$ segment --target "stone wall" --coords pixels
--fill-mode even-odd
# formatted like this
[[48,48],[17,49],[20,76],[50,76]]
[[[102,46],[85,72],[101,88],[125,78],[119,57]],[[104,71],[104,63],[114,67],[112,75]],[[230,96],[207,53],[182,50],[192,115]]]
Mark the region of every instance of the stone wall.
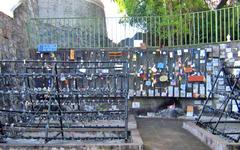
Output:
[[38,15],[38,8],[37,1],[35,0],[27,0],[23,1],[22,2],[14,11],[14,22],[16,25],[15,32],[17,36],[15,39],[17,43],[17,50],[16,48],[18,58],[28,58],[29,56],[29,49],[28,45],[29,45],[28,41],[27,24],[28,20],[33,17],[37,17]]
[[1,12],[0,13],[0,58],[3,59],[10,59],[15,58],[16,54],[16,50],[17,44],[15,40],[14,26],[15,26],[13,19],[5,14]]
[[[56,44],[62,48],[69,48],[73,43],[77,43],[82,47],[92,45],[94,45],[98,40],[96,35],[105,35],[102,39],[108,40],[106,36],[106,25],[104,18],[105,16],[104,7],[100,0],[35,0],[23,0],[19,6],[15,9],[14,14],[14,20],[20,27],[18,34],[22,37],[17,39],[18,47],[17,54],[19,58],[29,58],[29,49],[32,48],[36,49],[38,44],[42,43],[49,44],[47,43]],[[76,19],[40,19],[32,19],[29,21],[30,18],[71,18],[73,17]],[[97,18],[95,17],[102,18],[97,21],[92,19],[90,21],[89,18]],[[99,29],[100,34],[94,33],[95,29]],[[64,38],[74,39],[70,43]],[[78,38],[82,35],[86,35],[80,38]],[[89,39],[91,39],[91,43],[89,43]],[[70,33],[72,36],[68,37]],[[55,41],[51,40],[55,38]],[[68,34],[68,36],[65,35]]]
[[63,18],[76,17],[104,17],[105,15],[104,11],[104,7],[100,0],[49,0],[42,0],[38,2],[39,10],[39,17],[44,18],[60,18],[65,17]]

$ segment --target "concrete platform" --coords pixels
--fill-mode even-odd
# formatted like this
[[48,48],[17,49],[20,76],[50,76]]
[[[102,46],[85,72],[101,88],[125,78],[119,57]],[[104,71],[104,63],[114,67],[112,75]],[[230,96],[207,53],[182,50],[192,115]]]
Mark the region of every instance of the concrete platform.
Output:
[[19,141],[21,142],[11,143],[4,143],[0,144],[0,150],[20,150],[18,149],[25,150],[73,150],[121,150],[143,150],[143,142],[141,137],[137,128],[137,124],[134,116],[129,116],[129,129],[131,133],[131,137],[130,142],[126,143],[115,143],[111,141],[107,142],[99,143],[81,143],[76,141],[74,142],[63,142],[55,143],[39,144],[32,143],[30,142],[26,143]]
[[139,131],[144,143],[144,150],[210,150],[210,148],[199,140],[194,136],[184,129],[182,128],[183,120],[173,119],[148,118],[137,118],[138,128]]
[[211,133],[203,129],[198,126],[193,122],[184,122],[182,127],[191,133],[212,149],[215,150],[240,150],[240,143],[232,143],[225,140],[218,136],[214,135]]

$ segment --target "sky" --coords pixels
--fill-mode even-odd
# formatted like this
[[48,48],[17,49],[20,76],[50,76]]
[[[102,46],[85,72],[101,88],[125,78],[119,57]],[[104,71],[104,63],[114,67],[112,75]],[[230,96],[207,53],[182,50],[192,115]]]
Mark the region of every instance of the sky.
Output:
[[12,17],[13,16],[12,9],[18,4],[19,0],[0,0],[0,11],[1,11],[8,15]]
[[[117,43],[121,41],[123,39],[127,37],[131,37],[135,34],[137,29],[127,26],[128,32],[125,32],[126,26],[124,26],[120,24],[118,24],[119,20],[119,18],[123,16],[120,12],[117,5],[111,0],[100,0],[103,2],[105,9],[105,16],[108,17],[120,17],[118,18],[110,19],[106,19],[106,21],[108,33],[109,38],[113,40],[113,41]],[[13,17],[13,10],[17,5],[19,2],[19,0],[0,0],[0,11],[1,11],[10,16]],[[116,33],[117,31],[118,33],[118,34]]]

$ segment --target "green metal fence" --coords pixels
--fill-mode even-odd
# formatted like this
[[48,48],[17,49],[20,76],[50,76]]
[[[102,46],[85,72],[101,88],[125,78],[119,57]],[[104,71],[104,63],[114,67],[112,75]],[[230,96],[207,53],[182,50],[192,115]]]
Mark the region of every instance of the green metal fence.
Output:
[[159,47],[163,46],[168,47],[191,45],[196,45],[212,43],[227,42],[227,35],[230,35],[232,41],[240,40],[239,27],[240,6],[236,6],[210,11],[205,11],[185,14],[181,14],[176,16],[159,16],[137,17],[113,18],[34,18],[30,19],[27,25],[27,29],[29,37],[29,43],[31,48],[37,48],[37,45],[41,43],[51,43],[58,44],[58,48],[119,48],[134,47],[134,40],[142,40],[149,47]]

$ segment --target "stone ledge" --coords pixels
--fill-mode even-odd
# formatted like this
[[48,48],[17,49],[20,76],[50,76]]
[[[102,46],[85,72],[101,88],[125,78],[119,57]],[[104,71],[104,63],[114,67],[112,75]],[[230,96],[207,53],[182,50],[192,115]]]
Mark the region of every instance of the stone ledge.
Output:
[[30,150],[44,149],[51,150],[96,150],[100,149],[109,150],[143,150],[143,141],[137,128],[137,124],[134,116],[133,115],[129,115],[129,127],[128,127],[131,132],[131,138],[130,143],[98,143],[94,144],[78,143],[60,143],[36,144],[12,144],[4,143],[0,144],[0,150],[20,150],[18,149],[25,150],[25,149]]
[[192,134],[200,140],[211,148],[211,149],[216,150],[239,150],[240,148],[240,143],[231,143],[227,141],[226,141],[218,136],[214,135],[211,133],[201,128],[194,123],[192,122],[184,122],[183,124],[183,128],[190,132]]
[[62,143],[52,144],[6,144],[0,144],[0,150],[19,150],[19,149],[23,150],[27,149],[28,150],[36,150],[40,149],[55,150],[96,150],[100,149],[109,150],[143,150],[143,142],[138,130],[136,129],[132,130],[131,131],[132,138],[131,143],[107,143],[89,144],[79,144],[73,143],[75,144],[70,143],[66,143],[60,144]]

